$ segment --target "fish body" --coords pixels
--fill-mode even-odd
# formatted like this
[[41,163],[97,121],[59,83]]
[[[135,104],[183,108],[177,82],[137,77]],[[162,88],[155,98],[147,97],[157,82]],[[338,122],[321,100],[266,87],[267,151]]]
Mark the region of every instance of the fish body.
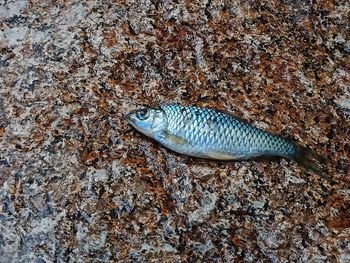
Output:
[[253,126],[241,120],[237,117],[218,110],[193,106],[171,105],[165,105],[155,108],[145,108],[130,112],[126,117],[127,121],[139,131],[154,139],[166,147],[174,151],[179,153],[196,157],[220,160],[245,160],[260,157],[266,157],[273,156],[282,157],[293,159],[308,169],[318,172],[319,168],[317,163],[323,160],[321,156],[315,154],[305,147],[290,141],[284,138]]
[[[196,157],[223,160],[243,160],[261,156],[279,156],[292,158],[295,153],[294,145],[285,139],[281,137],[252,126],[238,119],[231,115],[209,108],[202,108],[194,106],[170,105],[165,105],[153,110],[158,112],[159,117],[163,119],[161,129],[155,129],[152,133],[152,126],[147,129],[146,135],[156,140],[166,147],[174,151],[179,153]],[[137,130],[140,127],[134,125]]]

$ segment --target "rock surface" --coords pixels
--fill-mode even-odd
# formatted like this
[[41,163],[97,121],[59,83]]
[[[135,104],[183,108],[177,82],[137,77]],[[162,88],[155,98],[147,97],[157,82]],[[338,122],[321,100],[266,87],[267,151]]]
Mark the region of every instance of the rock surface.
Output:
[[[276,1],[157,1],[0,1],[0,262],[86,262],[130,261],[143,262],[229,262],[238,261],[261,262],[350,262],[350,137],[349,76],[350,56],[349,1]],[[292,161],[255,161],[222,163],[205,161],[178,155],[165,149],[133,130],[122,118],[125,113],[144,104],[153,105],[172,102],[212,107],[233,112],[261,128],[296,139],[331,160],[326,172],[337,181],[333,185],[319,176],[306,172]]]

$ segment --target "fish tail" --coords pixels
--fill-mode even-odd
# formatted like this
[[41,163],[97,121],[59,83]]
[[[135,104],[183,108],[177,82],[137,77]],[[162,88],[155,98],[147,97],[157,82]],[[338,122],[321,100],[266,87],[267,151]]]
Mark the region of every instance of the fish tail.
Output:
[[328,159],[314,152],[310,149],[304,146],[295,143],[294,147],[295,149],[294,160],[302,166],[307,170],[312,172],[324,178],[334,184],[335,183],[334,179],[329,176],[325,173],[325,171],[324,167],[331,162]]

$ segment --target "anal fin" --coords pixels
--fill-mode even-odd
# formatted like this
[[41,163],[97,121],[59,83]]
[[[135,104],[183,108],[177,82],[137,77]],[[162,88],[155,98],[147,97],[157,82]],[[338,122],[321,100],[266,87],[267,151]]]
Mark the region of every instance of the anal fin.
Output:
[[233,155],[220,152],[214,151],[209,151],[211,152],[207,152],[207,153],[208,158],[219,160],[240,160],[244,158],[244,156],[237,155]]

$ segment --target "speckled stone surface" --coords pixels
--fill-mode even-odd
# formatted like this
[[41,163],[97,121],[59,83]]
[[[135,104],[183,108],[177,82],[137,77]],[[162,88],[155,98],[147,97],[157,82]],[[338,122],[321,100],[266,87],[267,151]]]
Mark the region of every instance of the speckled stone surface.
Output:
[[[175,262],[350,262],[350,135],[350,82],[349,1],[296,1],[290,0],[276,1],[156,1],[1,1],[0,9],[0,262]],[[332,161],[326,171],[337,182],[333,185],[319,176],[306,172],[292,161],[210,162],[179,155],[167,150],[133,130],[122,118],[125,113],[144,104],[151,105],[172,102],[208,106],[229,111],[264,129],[298,140]]]

